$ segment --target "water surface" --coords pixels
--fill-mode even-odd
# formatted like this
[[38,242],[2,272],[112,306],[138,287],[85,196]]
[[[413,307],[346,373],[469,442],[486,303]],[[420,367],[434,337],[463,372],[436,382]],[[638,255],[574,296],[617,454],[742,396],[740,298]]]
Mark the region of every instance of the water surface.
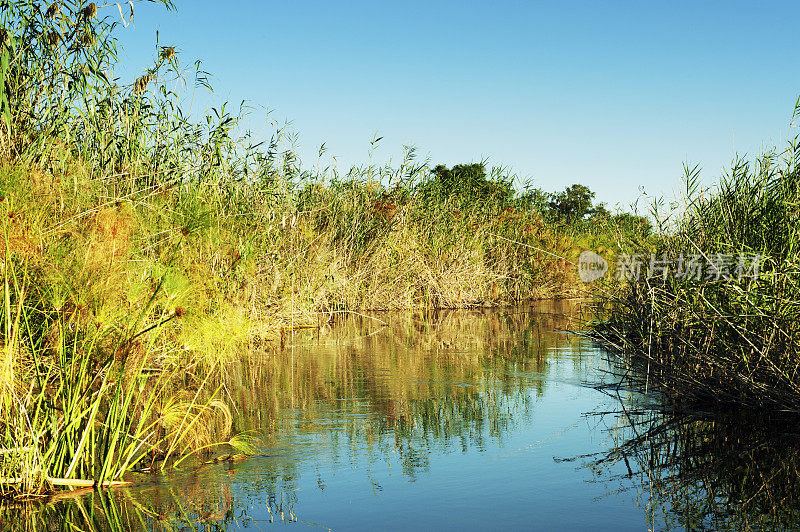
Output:
[[[616,530],[740,527],[741,521],[733,522],[720,491],[682,490],[686,470],[676,434],[689,425],[661,427],[652,424],[663,420],[640,395],[593,386],[609,379],[610,358],[588,340],[565,331],[580,329],[590,314],[578,303],[560,302],[513,310],[375,314],[376,319],[342,314],[332,326],[290,334],[284,347],[243,355],[243,361],[226,368],[225,398],[236,407],[234,431],[248,431],[260,440],[258,451],[243,461],[183,465],[184,471],[135,476],[139,483],[128,489],[57,502],[36,513],[6,513],[6,524],[15,521],[20,528],[70,521],[81,528],[162,529],[259,529],[275,526],[345,530],[611,529]],[[665,447],[653,447],[659,434]]]

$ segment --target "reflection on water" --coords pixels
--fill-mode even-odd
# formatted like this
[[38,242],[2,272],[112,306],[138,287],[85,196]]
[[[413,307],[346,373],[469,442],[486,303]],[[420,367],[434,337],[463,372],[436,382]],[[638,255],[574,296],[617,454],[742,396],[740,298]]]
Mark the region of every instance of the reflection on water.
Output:
[[[742,412],[678,414],[657,408],[629,409],[615,415],[614,446],[593,456],[584,457],[584,464],[597,472],[604,482],[614,483],[620,491],[630,490],[637,493],[636,500],[646,509],[650,526],[656,529],[720,530],[794,530],[800,528],[800,435],[793,417],[774,417],[770,419]],[[605,474],[606,467],[621,462],[627,467],[623,474]]]
[[[240,363],[226,367],[221,381],[226,400],[235,406],[235,430],[259,436],[260,451],[246,460],[187,464],[164,475],[137,474],[135,486],[102,494],[76,495],[34,511],[20,507],[0,509],[0,527],[23,529],[230,529],[284,525],[338,529],[455,529],[516,528],[641,530],[726,523],[688,502],[706,497],[709,507],[750,497],[751,513],[763,509],[764,491],[794,503],[795,462],[787,444],[782,453],[769,448],[773,462],[762,460],[755,442],[750,442],[752,467],[726,477],[727,465],[736,464],[733,439],[708,422],[672,425],[659,421],[653,410],[642,410],[642,398],[630,394],[619,400],[583,383],[602,381],[609,367],[605,355],[583,339],[562,331],[580,328],[580,306],[563,301],[529,309],[382,314],[375,319],[343,314],[332,327],[296,332],[281,349],[245,355]],[[757,476],[775,478],[769,485],[755,481]],[[739,480],[739,493],[724,490]],[[769,491],[780,482],[785,491]]]

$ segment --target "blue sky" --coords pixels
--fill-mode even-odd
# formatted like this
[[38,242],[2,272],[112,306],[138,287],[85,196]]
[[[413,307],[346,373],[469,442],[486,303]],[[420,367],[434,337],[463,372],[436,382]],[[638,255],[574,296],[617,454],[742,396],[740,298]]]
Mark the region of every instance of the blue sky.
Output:
[[[785,139],[794,103],[800,91],[797,26],[800,2],[555,2],[471,1],[343,2],[222,2],[176,0],[177,12],[169,13],[156,4],[137,3],[135,25],[121,31],[127,77],[151,63],[157,29],[162,45],[175,45],[185,63],[200,59],[213,76],[214,95],[196,97],[193,108],[246,100],[256,108],[248,124],[257,131],[270,119],[292,122],[305,166],[317,163],[316,153],[323,141],[342,169],[368,160],[369,142],[376,133],[384,137],[372,159],[378,162],[400,159],[403,144],[414,144],[420,157],[448,164],[488,159],[490,165],[503,165],[547,190],[559,190],[573,183],[585,183],[609,206],[634,202],[642,186],[649,196],[673,197],[678,188],[683,162],[700,163],[706,183],[712,183],[735,153],[753,155]],[[100,14],[119,16],[113,4]]]

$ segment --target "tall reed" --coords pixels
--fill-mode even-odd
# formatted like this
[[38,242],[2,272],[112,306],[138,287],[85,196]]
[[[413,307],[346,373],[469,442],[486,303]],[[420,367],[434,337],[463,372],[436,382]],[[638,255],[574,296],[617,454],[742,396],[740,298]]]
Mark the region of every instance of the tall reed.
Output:
[[414,149],[406,146],[399,166],[356,166],[343,176],[333,166],[305,168],[297,156],[294,136],[280,127],[264,143],[241,129],[248,108],[223,105],[198,117],[181,109],[182,90],[208,87],[208,75],[198,67],[184,68],[175,47],[156,42],[153,63],[126,83],[115,77],[119,68],[117,37],[140,4],[100,6],[80,0],[5,0],[0,3],[0,258],[3,276],[0,429],[0,488],[5,496],[48,494],[55,485],[81,481],[97,484],[117,480],[138,464],[162,464],[182,453],[207,449],[216,441],[233,441],[225,399],[208,387],[219,362],[238,357],[244,345],[278,339],[285,328],[319,324],[340,310],[487,306],[582,294],[574,266],[579,238],[605,238],[605,228],[555,227],[512,186],[513,176],[503,169],[486,170],[481,162],[444,171],[416,159]]
[[[632,363],[643,365],[647,371],[638,374],[643,386],[653,386],[680,401],[719,404],[747,405],[763,408],[800,412],[800,359],[796,356],[800,345],[800,300],[798,294],[800,255],[797,244],[800,236],[800,178],[797,171],[800,160],[800,137],[794,135],[782,152],[773,150],[750,162],[737,159],[712,193],[700,189],[698,168],[686,168],[685,184],[686,198],[685,211],[670,229],[665,231],[653,254],[687,261],[692,255],[705,264],[731,257],[723,275],[704,275],[702,279],[669,275],[638,278],[612,299],[611,320],[599,331],[607,342],[628,354]],[[757,257],[757,269],[748,265],[745,272],[737,271],[740,257]],[[800,99],[792,120],[800,113]]]

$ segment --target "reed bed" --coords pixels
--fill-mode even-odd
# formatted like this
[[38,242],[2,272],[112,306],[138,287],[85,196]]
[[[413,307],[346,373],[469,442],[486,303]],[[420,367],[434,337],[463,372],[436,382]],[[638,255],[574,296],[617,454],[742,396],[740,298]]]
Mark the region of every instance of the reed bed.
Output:
[[[726,405],[798,413],[800,408],[799,310],[798,289],[800,257],[798,253],[800,189],[798,171],[800,144],[796,135],[782,151],[773,150],[750,162],[737,159],[713,191],[700,190],[698,168],[685,168],[686,206],[680,218],[668,224],[656,246],[640,249],[644,254],[681,260],[694,256],[706,265],[727,256],[734,259],[710,276],[643,275],[610,298],[612,310],[609,320],[596,329],[601,341],[625,354],[630,365],[642,371],[625,370],[626,377],[635,381],[638,386],[662,392],[679,404],[692,408]],[[759,256],[758,268],[747,267],[747,275],[739,275],[737,257]],[[796,106],[793,123],[800,111]]]
[[286,329],[318,325],[345,310],[493,306],[539,298],[584,295],[573,264],[583,243],[610,240],[611,227],[552,223],[532,202],[538,195],[516,193],[509,172],[474,163],[445,171],[416,160],[413,148],[406,147],[399,166],[359,166],[342,175],[332,167],[304,168],[296,155],[293,136],[279,127],[267,142],[256,139],[241,127],[248,109],[223,105],[197,118],[180,108],[184,91],[208,87],[208,73],[182,65],[175,47],[156,44],[151,65],[125,84],[118,77],[118,36],[142,3],[102,6],[77,0],[0,2],[0,258],[2,284],[0,387],[0,497],[38,497],[51,494],[57,484],[109,485],[134,467],[163,465],[186,453],[210,449],[216,441],[248,445],[231,432],[230,413],[219,388],[209,387],[220,363],[236,359],[247,346],[284,338]]

